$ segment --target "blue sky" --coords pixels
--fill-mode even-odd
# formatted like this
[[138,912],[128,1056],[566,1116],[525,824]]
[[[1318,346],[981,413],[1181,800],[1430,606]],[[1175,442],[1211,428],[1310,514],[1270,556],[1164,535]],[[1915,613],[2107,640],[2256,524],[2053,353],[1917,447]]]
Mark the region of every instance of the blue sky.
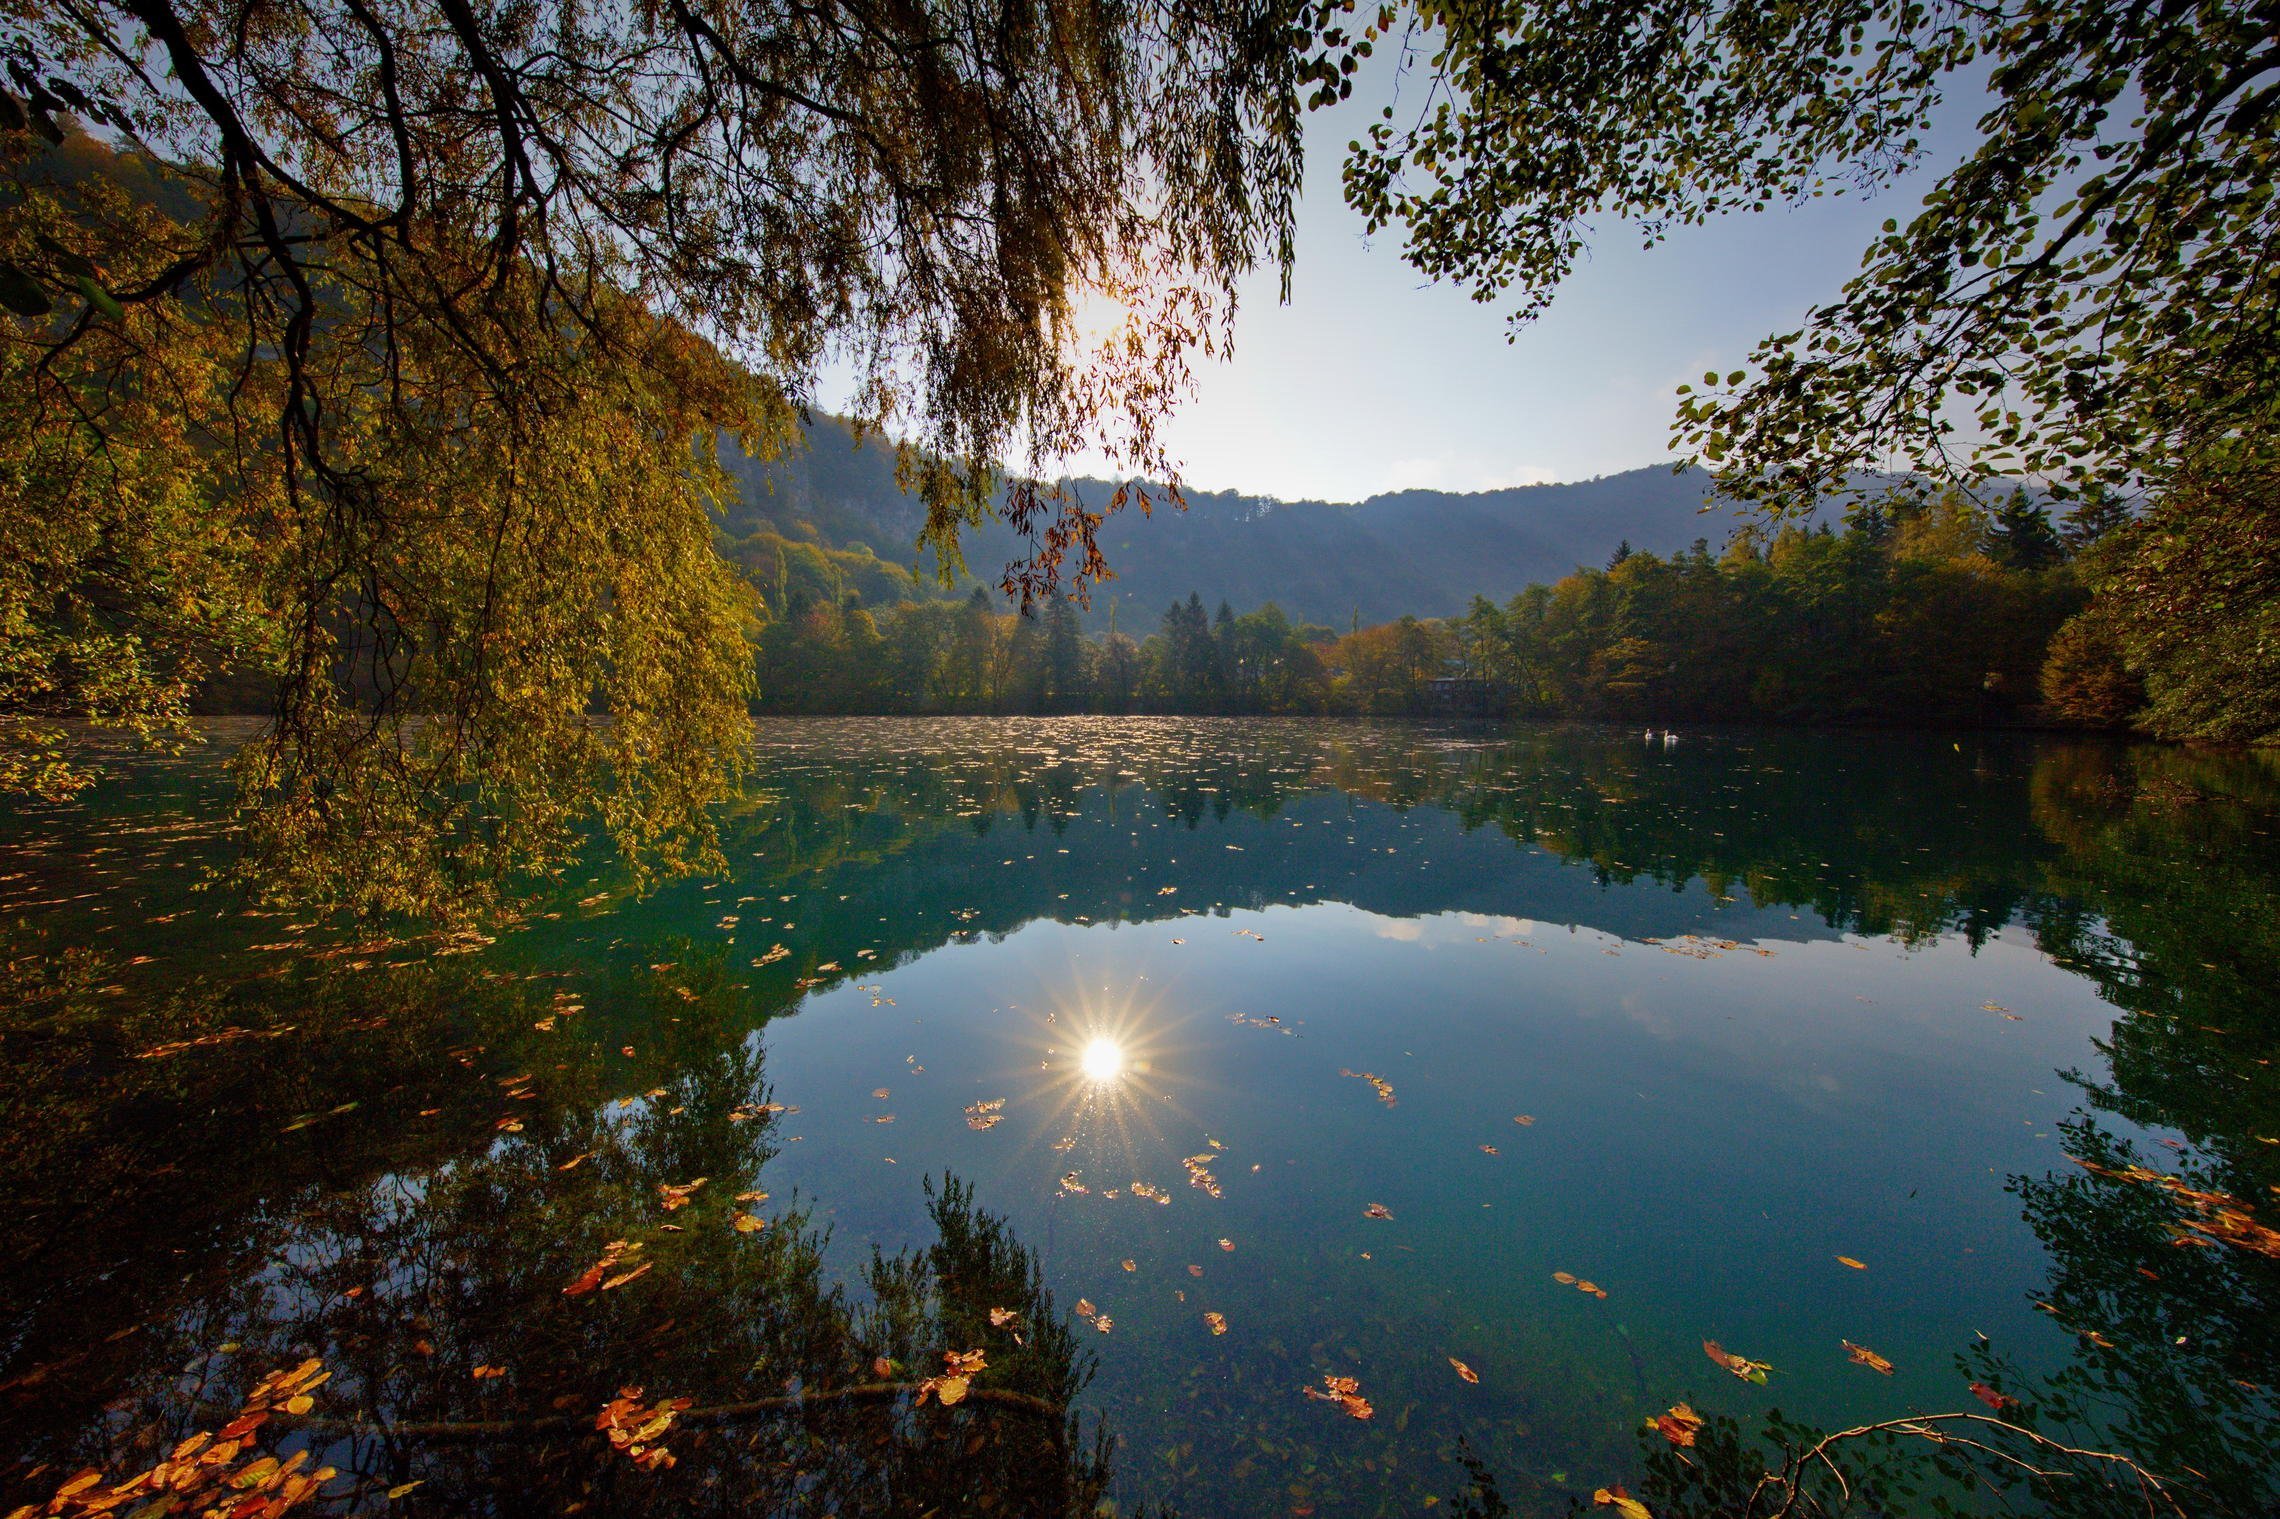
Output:
[[1760,337],[1794,327],[1811,304],[1835,295],[1886,216],[1909,217],[1932,176],[1924,173],[1870,198],[1853,193],[1679,231],[1649,252],[1628,227],[1606,226],[1549,312],[1508,345],[1501,310],[1473,303],[1461,290],[1429,284],[1401,258],[1397,228],[1367,243],[1339,191],[1344,143],[1361,132],[1386,97],[1357,91],[1352,102],[1308,121],[1309,152],[1291,304],[1280,305],[1271,271],[1249,282],[1232,362],[1207,368],[1167,433],[1189,485],[1270,496],[1351,501],[1404,486],[1464,490],[1596,476],[1668,460],[1675,386],[1739,366]]

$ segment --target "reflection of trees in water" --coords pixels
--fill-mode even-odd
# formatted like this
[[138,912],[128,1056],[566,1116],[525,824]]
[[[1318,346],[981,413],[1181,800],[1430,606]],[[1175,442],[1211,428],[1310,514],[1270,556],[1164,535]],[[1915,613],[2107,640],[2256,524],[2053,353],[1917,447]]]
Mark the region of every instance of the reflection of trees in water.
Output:
[[[0,1409],[23,1460],[123,1465],[145,1444],[188,1427],[193,1359],[215,1379],[194,1396],[226,1402],[237,1376],[320,1353],[335,1372],[325,1410],[398,1424],[584,1418],[625,1384],[706,1406],[844,1385],[887,1354],[900,1381],[939,1369],[941,1351],[988,1348],[991,1384],[1064,1404],[1087,1370],[1039,1293],[1028,1257],[959,1190],[942,1194],[932,1250],[876,1264],[859,1302],[825,1285],[805,1218],[772,1200],[768,1230],[739,1234],[727,1219],[737,1192],[761,1189],[770,1146],[761,1071],[752,1029],[823,964],[926,948],[966,923],[952,911],[980,901],[993,928],[1041,914],[1162,915],[1188,902],[1130,884],[1134,856],[1084,855],[971,880],[1021,832],[1151,807],[1150,853],[1212,818],[1271,817],[1295,796],[1340,794],[1388,808],[1435,807],[1623,882],[1685,884],[1806,910],[1843,929],[1919,939],[2025,921],[2054,960],[2093,980],[2119,1011],[2068,1148],[2115,1171],[2137,1161],[2267,1206],[2280,1179],[2280,1036],[2279,766],[2273,757],[1999,740],[1736,734],[1662,746],[1607,732],[1234,724],[1072,725],[1065,740],[988,724],[937,750],[819,723],[810,739],[846,738],[828,762],[800,747],[765,756],[751,803],[726,823],[739,875],[721,894],[801,891],[795,956],[751,967],[774,934],[751,919],[736,948],[667,941],[602,962],[644,965],[584,1013],[556,1015],[553,980],[512,981],[500,960],[301,974],[214,994],[112,998],[102,966],[25,955],[0,991],[0,1208],[20,1225],[0,1240]],[[2047,1301],[2085,1341],[2072,1369],[2038,1382],[1983,1355],[1967,1369],[2022,1401],[2039,1428],[2096,1432],[2163,1472],[2200,1471],[2210,1514],[2280,1512],[2264,1444],[2280,1357],[2275,1262],[2238,1249],[2171,1245],[2177,1206],[2158,1189],[2073,1170],[2013,1184],[2053,1263]],[[859,1399],[692,1427],[671,1440],[681,1465],[649,1475],[601,1463],[591,1433],[488,1443],[359,1439],[346,1453],[385,1480],[428,1479],[407,1501],[505,1512],[660,1501],[723,1511],[845,1511],[1073,1507],[1099,1488],[1100,1453],[1008,1406],[943,1411]],[[651,1271],[611,1294],[560,1295],[614,1240],[641,1238]],[[1211,863],[1297,900],[1301,875],[1255,851]],[[2192,1155],[2127,1150],[2113,1120],[2176,1129]],[[1696,1469],[1760,1460],[1739,1432],[1710,1427]],[[1656,1514],[1716,1511],[1672,1476],[1649,1501]],[[688,1207],[665,1214],[656,1189],[702,1177]],[[992,1306],[1024,1315],[1026,1347],[986,1323]],[[147,1061],[141,1051],[209,1036],[217,1040]]]
[[[1061,833],[1082,813],[1130,813],[1143,803],[1184,829],[1238,815],[1269,819],[1302,795],[1338,795],[1402,812],[1430,807],[1588,867],[1608,882],[1705,883],[1714,895],[1811,910],[1831,927],[1920,941],[1953,931],[1976,943],[2006,922],[2055,910],[2041,871],[2054,851],[2030,805],[2031,777],[2082,746],[2039,748],[2028,738],[1737,732],[1692,735],[1673,746],[1602,728],[1472,729],[1431,725],[1070,719],[1020,725],[985,720],[909,726],[823,722],[787,726],[784,746],[761,753],[755,802],[731,819],[728,851],[746,885],[860,876],[954,832],[983,838],[997,822]],[[1027,910],[1148,915],[1177,909],[1145,899],[1120,902],[1114,889],[1132,862],[1119,856],[1066,864],[1067,908],[1043,900]],[[816,763],[807,744],[825,745],[832,762]]]
[[[607,1099],[609,1055],[528,1036],[532,1001],[456,974],[387,985],[409,1037],[445,1035],[438,1009],[472,997],[485,1038],[431,1044],[428,1061],[456,1077],[413,1084],[394,1063],[298,1069],[338,1021],[371,1027],[370,1003],[345,1016],[315,996],[291,1036],[227,1038],[59,1096],[43,1113],[86,1132],[118,1124],[154,1094],[122,1089],[154,1069],[222,1099],[244,1092],[239,1166],[269,1185],[233,1189],[227,1151],[183,1155],[167,1186],[192,1206],[172,1213],[143,1198],[87,1199],[86,1218],[129,1205],[145,1248],[83,1239],[96,1255],[8,1262],[11,1341],[57,1352],[0,1393],[21,1435],[11,1499],[46,1497],[60,1472],[97,1464],[120,1476],[149,1466],[192,1429],[211,1427],[267,1369],[317,1356],[332,1375],[319,1393],[321,1457],[376,1490],[418,1480],[399,1512],[601,1512],[1090,1513],[1107,1482],[1105,1438],[1083,1441],[1069,1405],[1091,1373],[1025,1248],[953,1178],[927,1189],[938,1239],[925,1251],[873,1257],[859,1295],[824,1280],[821,1234],[797,1200],[761,1198],[775,1133],[758,1040],[729,1038],[632,1070],[630,1102]],[[592,1418],[624,1386],[699,1405],[668,1439],[678,1464],[649,1472],[608,1454]],[[281,1106],[250,1091],[261,1067],[296,1086],[293,1104],[359,1102],[304,1180],[270,1168]],[[945,1352],[981,1350],[988,1364],[963,1406],[913,1408],[909,1385],[943,1369]],[[659,991],[652,1018],[714,1029],[733,1012],[723,996]],[[563,1292],[602,1258],[642,1274],[609,1291]],[[153,1152],[194,1127],[179,1113],[127,1141]],[[44,1274],[72,1277],[77,1296],[18,1295]],[[406,1129],[427,1135],[429,1158],[413,1162],[400,1149]],[[91,1360],[66,1348],[73,1334],[110,1345]],[[768,1218],[758,1230],[735,1226],[740,1213]],[[666,1198],[702,1176],[682,1206]]]
[[[2147,1170],[2237,1202],[2268,1227],[2280,1192],[2280,999],[2280,852],[2272,844],[2280,807],[2280,756],[2063,747],[2047,754],[2032,776],[2036,824],[2055,846],[2028,914],[2046,953],[2094,982],[2121,1015],[2101,1048],[2106,1073],[2067,1072],[2085,1104],[2062,1128],[2067,1153],[2088,1165],[2011,1180],[2025,1217],[2050,1255],[2042,1305],[2080,1341],[2072,1363],[2052,1376],[2024,1374],[1993,1345],[1974,1346],[1959,1361],[1968,1377],[2013,1400],[2000,1414],[2053,1440],[2132,1456],[2168,1480],[2184,1513],[2245,1518],[2280,1513],[2280,1475],[2270,1437],[2280,1425],[2280,1254],[2195,1234],[2192,1209]],[[2067,1474],[2047,1481],[1981,1451],[1901,1436],[1856,1446],[1846,1473],[1857,1496],[1914,1512],[1979,1491],[2048,1515],[2115,1516],[2163,1512],[2129,1475],[2023,1448],[2022,1456]],[[1650,1450],[1646,1497],[1656,1515],[1738,1514],[1772,1456],[1729,1423],[1713,1420],[1688,1466],[1666,1450]],[[2118,1133],[2114,1121],[2183,1134],[2181,1150]],[[1769,1444],[1794,1451],[1821,1433],[1772,1422]]]

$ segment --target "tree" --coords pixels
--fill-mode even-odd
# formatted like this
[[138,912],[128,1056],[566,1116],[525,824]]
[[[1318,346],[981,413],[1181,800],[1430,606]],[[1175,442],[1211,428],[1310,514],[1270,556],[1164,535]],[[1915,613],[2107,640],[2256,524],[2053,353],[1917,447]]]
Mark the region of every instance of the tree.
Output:
[[2059,533],[2070,552],[2080,554],[2095,546],[2129,523],[2134,517],[2127,500],[2117,492],[2100,488],[2093,488],[2085,491],[2059,527]]
[[[1608,0],[1417,0],[1401,40],[1429,56],[1428,104],[1412,119],[1386,114],[1348,154],[1344,190],[1373,230],[1400,225],[1413,263],[1531,319],[1573,267],[1594,224],[1627,222],[1651,245],[1672,227],[1830,193],[1876,190],[1925,160],[1924,134],[1950,90],[1990,97],[1973,148],[1941,176],[1918,210],[1887,221],[1854,280],[1728,374],[1711,373],[1679,406],[1676,432],[1739,498],[1794,510],[1849,487],[1860,471],[1901,466],[1959,482],[1991,468],[2075,483],[2160,484],[2226,441],[2255,436],[2271,446],[2280,367],[2280,198],[2270,194],[2270,163],[2280,136],[2280,35],[2268,4],[2031,4],[1882,0],[1771,7],[1732,0],[1678,0],[1646,10]],[[1390,6],[1357,31],[1327,25],[1318,57],[1343,69],[1404,23]]]
[[[872,425],[894,425],[942,567],[996,498],[1000,457],[1039,462],[1095,438],[1137,472],[1162,472],[1155,422],[1251,266],[1289,255],[1302,65],[1266,0],[1052,6],[738,5],[706,0],[626,8],[307,0],[282,13],[248,0],[0,0],[0,46],[18,88],[0,107],[0,409],[0,531],[11,550],[0,594],[0,707],[163,730],[213,657],[255,662],[275,682],[277,723],[242,767],[265,879],[359,906],[437,910],[513,868],[558,862],[582,820],[597,817],[638,860],[683,868],[709,851],[705,805],[733,779],[741,755],[747,597],[714,552],[705,508],[727,487],[711,449],[724,432],[763,456],[783,443],[827,353],[855,357]],[[1017,481],[1005,509],[1032,549],[1005,577],[1024,597],[1100,570],[1092,535],[1104,511]],[[10,732],[0,783],[63,790],[79,780],[49,726]],[[1132,320],[1088,350],[1073,315],[1088,292],[1124,302]],[[100,123],[126,157],[71,134],[66,107]]]
[[2123,663],[2144,685],[2147,702],[2137,721],[2157,737],[2251,743],[2280,741],[2280,467],[2244,468],[2226,463],[2204,477],[2185,480],[2138,521],[2107,538],[2090,556],[2097,593],[2091,607],[2120,649]]
[[2082,613],[2069,620],[2054,635],[2046,652],[2039,683],[2050,715],[2064,722],[2093,728],[2118,729],[2125,727],[2144,705],[2144,684],[2127,668],[2121,643],[2102,614]]
[[2063,559],[2066,549],[2053,527],[2048,508],[2034,503],[2023,490],[2017,490],[1991,514],[1988,534],[1993,558],[2012,568],[2031,571],[2047,568]]
[[1057,598],[1048,604],[1046,615],[1046,710],[1060,712],[1084,711],[1089,697],[1084,643],[1074,610],[1066,599]]

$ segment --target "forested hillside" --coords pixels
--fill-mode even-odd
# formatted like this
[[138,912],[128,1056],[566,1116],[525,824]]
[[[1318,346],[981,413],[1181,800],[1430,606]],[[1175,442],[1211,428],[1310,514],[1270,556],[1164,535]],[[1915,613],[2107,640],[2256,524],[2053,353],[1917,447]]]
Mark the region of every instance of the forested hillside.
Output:
[[[1729,506],[1708,503],[1708,475],[1649,467],[1584,482],[1462,493],[1410,489],[1353,504],[1272,501],[1225,492],[1188,492],[1188,510],[1120,513],[1103,526],[1099,539],[1117,578],[1097,591],[1086,624],[1105,630],[1113,604],[1118,628],[1145,633],[1166,605],[1195,592],[1209,605],[1277,603],[1295,619],[1346,628],[1402,617],[1460,614],[1477,594],[1502,601],[1529,584],[1553,582],[1582,565],[1604,563],[1616,543],[1668,555],[1704,538],[1721,547],[1738,523]],[[895,487],[891,451],[875,443],[859,446],[846,423],[819,414],[807,429],[807,446],[773,465],[734,456],[727,461],[742,490],[724,525],[765,590],[776,589],[779,552],[786,591],[808,579],[811,590],[858,590],[873,603],[912,561],[923,509]],[[994,523],[969,535],[968,564],[974,578],[991,584],[1023,547],[1011,530]],[[1088,500],[1107,497],[1109,485],[1081,483]]]

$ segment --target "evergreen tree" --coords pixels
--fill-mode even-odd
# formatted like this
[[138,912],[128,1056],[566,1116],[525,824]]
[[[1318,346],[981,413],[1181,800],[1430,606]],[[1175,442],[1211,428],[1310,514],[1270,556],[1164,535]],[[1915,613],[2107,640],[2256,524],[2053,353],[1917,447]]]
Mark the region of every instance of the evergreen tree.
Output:
[[2134,516],[2125,499],[2117,492],[2095,487],[2085,493],[2059,526],[2059,533],[2070,551],[2078,554],[2103,541],[2131,521]]
[[2053,527],[2048,508],[2032,501],[2023,490],[2017,490],[1992,514],[1988,529],[1990,555],[2010,568],[2032,571],[2046,568],[2064,558],[2065,548]]

